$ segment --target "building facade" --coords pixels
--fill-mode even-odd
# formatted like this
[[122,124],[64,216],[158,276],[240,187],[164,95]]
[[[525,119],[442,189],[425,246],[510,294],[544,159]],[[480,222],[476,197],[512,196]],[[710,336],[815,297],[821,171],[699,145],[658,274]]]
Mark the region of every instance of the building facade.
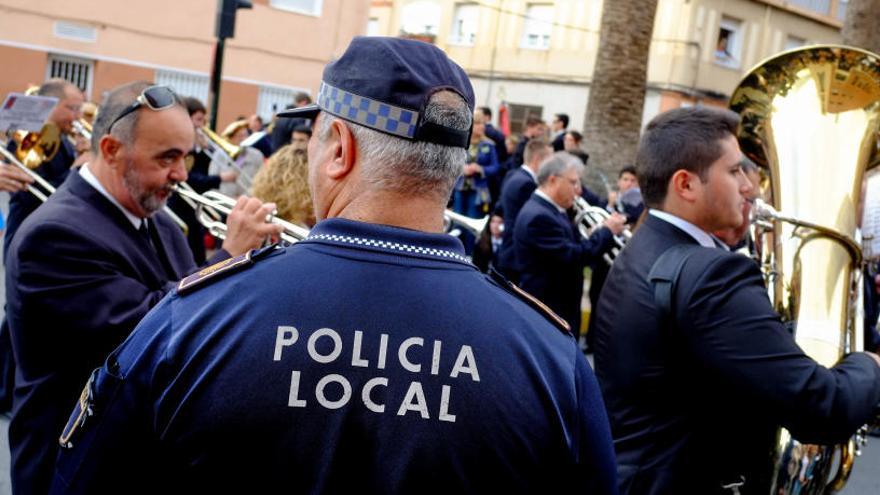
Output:
[[[572,129],[582,128],[598,46],[603,0],[373,0],[367,32],[373,34],[416,37],[434,42],[467,70],[473,82],[478,104],[496,109],[503,100],[510,110],[512,130],[517,131],[528,114],[537,114],[549,122],[555,112],[569,114]],[[659,0],[648,66],[648,82],[643,123],[661,111],[685,105],[700,104],[724,105],[745,72],[765,58],[785,49],[816,43],[839,43],[846,0]]]
[[[99,102],[106,91],[120,84],[137,80],[147,80],[169,85],[183,95],[198,97],[208,105],[209,79],[215,48],[215,28],[218,0],[136,0],[129,1],[107,0],[44,0],[37,2],[22,0],[0,0],[0,55],[4,68],[0,83],[0,98],[11,92],[23,92],[29,85],[38,84],[50,77],[63,77],[74,82],[84,90],[87,100]],[[258,113],[265,119],[292,102],[294,93],[301,91],[315,95],[325,64],[344,50],[353,36],[363,34],[367,27],[369,0],[252,0],[253,9],[238,10],[235,37],[226,41],[217,125],[222,128],[237,116]]]

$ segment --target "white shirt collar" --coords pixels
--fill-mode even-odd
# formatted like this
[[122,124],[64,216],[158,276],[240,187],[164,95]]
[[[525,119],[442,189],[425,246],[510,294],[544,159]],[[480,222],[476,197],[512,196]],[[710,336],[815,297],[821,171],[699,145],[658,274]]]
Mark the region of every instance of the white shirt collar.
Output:
[[714,241],[712,236],[693,224],[679,217],[663,211],[654,209],[650,209],[648,213],[679,228],[688,234],[702,246],[710,248],[717,248],[718,244]]
[[98,180],[94,174],[90,171],[88,162],[81,167],[79,172],[82,178],[119,209],[132,224],[135,229],[138,230],[145,219],[143,219],[133,214],[120,204],[103,186]]
[[530,169],[527,165],[523,164],[522,166],[521,164],[521,168],[526,171],[533,180],[536,184],[537,182],[537,176],[535,172]]
[[534,194],[542,198],[547,201],[556,208],[560,212],[565,214],[566,210],[553,201],[548,195],[539,189],[536,189]]

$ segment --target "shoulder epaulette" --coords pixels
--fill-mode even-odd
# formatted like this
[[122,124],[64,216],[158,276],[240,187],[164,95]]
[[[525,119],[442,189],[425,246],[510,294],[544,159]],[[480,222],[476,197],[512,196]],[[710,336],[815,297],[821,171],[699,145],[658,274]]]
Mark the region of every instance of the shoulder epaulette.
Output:
[[490,278],[497,284],[540,313],[560,330],[571,336],[571,328],[567,321],[562,318],[558,315],[545,304],[530,294],[509,281],[500,274],[496,270],[492,269],[489,273]]
[[230,274],[238,272],[253,265],[257,259],[279,248],[277,244],[256,250],[252,250],[244,254],[234,257],[226,259],[198,271],[182,279],[178,284],[177,291],[180,294],[186,294],[191,292],[198,288],[205,286],[212,282],[219,280]]

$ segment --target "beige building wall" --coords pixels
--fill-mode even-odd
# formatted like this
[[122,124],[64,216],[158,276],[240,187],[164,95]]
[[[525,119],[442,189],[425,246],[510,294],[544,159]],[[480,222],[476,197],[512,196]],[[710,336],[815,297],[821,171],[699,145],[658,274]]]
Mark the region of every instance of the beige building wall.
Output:
[[[549,121],[554,113],[569,113],[572,128],[579,129],[583,122],[598,48],[603,0],[485,0],[478,2],[447,0],[374,0],[369,14],[379,34],[394,36],[420,34],[413,32],[412,11],[420,9],[433,12],[421,21],[432,24],[433,32],[429,38],[466,69],[473,82],[478,104],[497,108],[501,102],[542,107],[542,118]],[[822,14],[797,7],[798,1],[766,0],[659,0],[648,66],[648,87],[643,117],[645,122],[662,110],[698,103],[722,105],[748,69],[794,42],[807,44],[840,42],[840,22],[836,16],[838,1],[829,0],[830,12]],[[553,5],[549,45],[546,49],[526,48],[522,46],[528,8],[535,4]],[[735,63],[717,61],[716,51],[720,28],[729,26],[732,21],[737,27],[741,51]],[[464,44],[454,38],[456,11],[463,5],[477,5],[476,31],[473,43]]]
[[[45,79],[48,54],[72,56],[94,62],[94,81],[90,97],[99,100],[102,92],[122,82],[138,79],[154,79],[157,70],[178,72],[203,78],[209,76],[212,65],[215,43],[216,0],[79,0],[75,2],[64,0],[3,0],[0,4],[0,49],[4,55],[4,66],[21,68],[0,78],[0,94],[24,90],[23,81],[39,83]],[[344,50],[351,38],[366,32],[370,0],[318,0],[320,15],[298,13],[271,6],[271,0],[254,0],[253,10],[238,10],[235,38],[227,40],[221,91],[220,125],[235,115],[255,113],[260,86],[316,93],[324,64]],[[59,21],[68,30],[59,34]],[[68,36],[71,29],[84,36]]]

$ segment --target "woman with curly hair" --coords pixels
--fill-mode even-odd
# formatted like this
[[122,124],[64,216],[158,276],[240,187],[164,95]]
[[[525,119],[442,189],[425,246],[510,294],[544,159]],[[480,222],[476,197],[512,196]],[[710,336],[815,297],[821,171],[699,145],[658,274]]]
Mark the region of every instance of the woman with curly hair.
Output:
[[308,163],[306,150],[297,148],[292,145],[286,145],[271,156],[266,165],[262,167],[253,180],[252,195],[266,202],[272,202],[276,204],[278,217],[301,226],[312,227],[315,223],[315,218],[310,191],[308,185]]

